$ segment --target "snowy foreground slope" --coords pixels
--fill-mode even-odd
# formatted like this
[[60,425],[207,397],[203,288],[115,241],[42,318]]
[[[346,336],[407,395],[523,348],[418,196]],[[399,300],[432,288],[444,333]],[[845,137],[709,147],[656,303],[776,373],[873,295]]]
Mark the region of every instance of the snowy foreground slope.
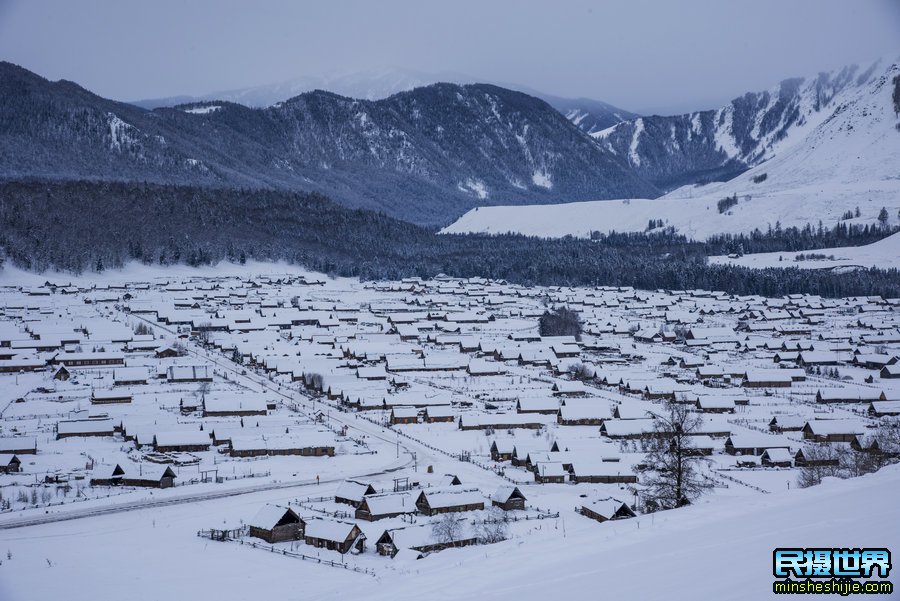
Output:
[[482,598],[525,601],[553,598],[587,598],[601,591],[607,599],[763,599],[771,596],[772,550],[779,546],[891,546],[900,540],[900,468],[893,466],[872,475],[848,481],[829,481],[811,489],[777,492],[751,500],[741,498],[628,520],[599,531],[591,521],[570,522],[537,545],[517,539],[487,547],[448,550],[378,578],[332,570],[259,551],[236,552],[229,546],[183,535],[210,515],[251,513],[262,498],[257,495],[85,519],[0,532],[0,549],[15,548],[14,558],[0,567],[0,598],[9,601],[62,598],[72,601],[96,599],[100,579],[106,591],[127,591],[128,599],[179,599],[190,593],[209,599],[258,599],[264,590],[267,598],[289,600],[365,598],[370,600],[459,599]]
[[[897,129],[898,118],[893,106],[894,79],[900,74],[900,65],[894,64],[864,87],[848,91],[836,104],[832,114],[801,140],[766,162],[727,182],[680,188],[659,199],[636,199],[584,202],[550,206],[506,207],[484,207],[472,210],[443,231],[447,233],[481,232],[486,233],[512,232],[544,237],[589,236],[591,231],[644,231],[650,219],[660,220],[691,238],[704,239],[713,234],[747,232],[757,228],[764,230],[779,223],[783,226],[817,224],[820,219],[827,228],[833,226],[847,210],[861,208],[860,223],[873,223],[882,206],[887,208],[893,225],[900,207],[900,133]],[[739,203],[725,213],[718,213],[717,201],[737,194]]]
[[[582,599],[601,593],[608,599],[712,599],[753,600],[771,597],[772,550],[777,547],[894,545],[900,538],[900,506],[895,499],[900,486],[900,469],[893,467],[859,481],[831,481],[818,488],[771,495],[752,504],[742,502],[710,508],[699,505],[683,511],[641,517],[639,522],[616,525],[616,534],[600,535],[589,529],[575,530],[547,545],[539,552],[514,542],[496,546],[485,553],[446,552],[443,563],[425,567],[412,579],[379,589],[372,599],[470,599],[480,596],[496,600]],[[866,498],[865,516],[850,510]],[[458,578],[462,569],[467,577]]]

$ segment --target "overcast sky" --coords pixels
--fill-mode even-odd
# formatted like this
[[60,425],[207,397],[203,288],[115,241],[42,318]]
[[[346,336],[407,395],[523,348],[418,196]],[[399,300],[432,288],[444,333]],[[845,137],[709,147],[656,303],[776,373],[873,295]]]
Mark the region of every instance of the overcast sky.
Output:
[[786,77],[816,73],[850,63],[900,57],[900,0],[552,0],[448,0],[444,2],[415,0],[248,1],[218,0],[83,0],[0,0],[0,57],[52,79],[70,79],[103,96],[124,100],[205,93],[277,82],[305,75],[332,75],[400,68],[428,72],[458,72],[491,82],[511,82],[560,96],[597,98],[637,112],[675,112],[716,106],[746,91],[764,89]]

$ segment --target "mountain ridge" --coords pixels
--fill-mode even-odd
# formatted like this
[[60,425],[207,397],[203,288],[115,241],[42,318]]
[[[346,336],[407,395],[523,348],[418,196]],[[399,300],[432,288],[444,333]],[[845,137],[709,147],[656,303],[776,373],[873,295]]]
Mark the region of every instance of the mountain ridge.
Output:
[[670,191],[683,185],[728,180],[778,154],[822,121],[844,94],[853,92],[871,81],[882,62],[877,61],[865,69],[853,64],[831,72],[822,72],[814,76],[789,78],[764,91],[745,93],[720,108],[670,116],[642,116],[592,134],[604,147],[623,158],[640,174],[663,190]]
[[399,93],[380,101],[358,100],[323,91],[305,93],[266,109],[252,109],[235,103],[207,102],[150,110],[102,98],[71,82],[51,82],[20,67],[7,63],[0,64],[0,162],[4,178],[29,177],[128,180],[197,185],[271,188],[321,192],[348,206],[378,210],[421,224],[445,224],[472,207],[504,202],[528,203],[629,195],[658,195],[658,191],[546,103],[526,94],[486,84],[438,84]]
[[[727,181],[698,185],[686,185],[656,199],[603,200],[522,207],[489,207],[469,212],[443,231],[450,233],[518,233],[548,238],[569,236],[588,237],[595,231],[642,232],[671,228],[693,240],[703,240],[718,234],[736,234],[781,227],[823,224],[828,230],[838,223],[873,227],[896,226],[900,221],[900,114],[894,106],[894,94],[900,99],[900,63],[894,63],[867,78],[867,84],[847,90],[831,101],[814,126],[792,132],[799,137],[766,160]],[[880,218],[882,206],[887,216],[883,223]]]

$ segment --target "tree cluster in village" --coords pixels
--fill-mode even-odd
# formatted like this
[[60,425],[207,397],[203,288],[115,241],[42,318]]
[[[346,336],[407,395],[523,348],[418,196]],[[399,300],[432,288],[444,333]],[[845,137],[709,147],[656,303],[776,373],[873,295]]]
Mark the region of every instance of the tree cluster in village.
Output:
[[540,335],[545,337],[558,336],[572,336],[577,340],[581,340],[582,328],[582,324],[578,313],[566,307],[560,307],[550,311],[545,311],[539,320],[539,331]]
[[564,239],[548,240],[516,235],[437,235],[434,231],[369,211],[347,209],[319,195],[260,190],[252,191],[109,182],[10,182],[0,185],[0,254],[19,267],[38,271],[59,270],[77,273],[120,267],[132,260],[151,265],[210,265],[220,261],[283,260],[331,275],[381,280],[433,276],[444,273],[460,277],[486,277],[525,285],[630,286],[646,289],[702,289],[771,296],[802,292],[830,297],[861,295],[900,296],[900,275],[897,270],[862,269],[846,273],[790,268],[751,269],[732,265],[710,265],[706,258],[711,243],[692,243],[672,234],[623,234],[603,236],[595,240]]
[[900,460],[900,419],[886,419],[881,422],[872,437],[875,442],[874,449],[863,451],[854,450],[847,445],[831,444],[809,444],[803,447],[805,465],[801,467],[797,485],[804,488],[820,484],[825,477],[849,478],[875,472],[885,466]]

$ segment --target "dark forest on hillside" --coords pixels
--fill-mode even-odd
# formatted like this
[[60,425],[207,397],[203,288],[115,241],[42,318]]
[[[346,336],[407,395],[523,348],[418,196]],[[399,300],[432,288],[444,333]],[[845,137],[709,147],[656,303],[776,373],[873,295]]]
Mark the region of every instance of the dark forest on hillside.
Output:
[[[135,183],[89,182],[31,182],[7,182],[0,186],[0,252],[14,265],[37,271],[57,270],[80,273],[120,267],[132,259],[149,264],[209,265],[220,261],[283,260],[331,275],[378,279],[396,279],[409,276],[430,277],[443,273],[460,277],[485,277],[529,285],[624,285],[647,289],[704,289],[773,296],[801,292],[832,297],[855,295],[900,296],[900,273],[896,270],[862,269],[839,274],[828,270],[760,269],[708,265],[705,254],[728,247],[736,241],[691,242],[672,234],[612,234],[593,240],[569,239],[547,240],[515,235],[445,235],[371,211],[347,209],[315,194],[204,188]],[[807,244],[830,244],[833,234],[811,230]],[[760,234],[756,242],[768,250],[778,246],[777,239]]]

